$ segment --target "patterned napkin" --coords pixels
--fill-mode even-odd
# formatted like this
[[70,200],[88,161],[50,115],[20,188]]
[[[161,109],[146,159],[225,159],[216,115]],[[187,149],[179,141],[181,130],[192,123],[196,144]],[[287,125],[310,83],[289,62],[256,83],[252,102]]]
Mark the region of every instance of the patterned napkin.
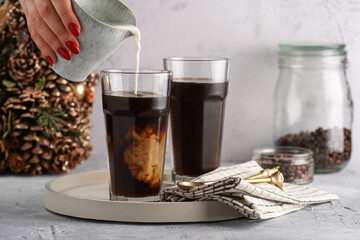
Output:
[[265,219],[277,217],[293,211],[299,210],[311,204],[322,203],[340,199],[335,195],[308,185],[297,185],[288,183],[284,183],[284,187],[287,192],[285,193],[275,186],[267,183],[253,184],[248,183],[245,178],[258,173],[263,169],[254,161],[250,161],[241,164],[225,167],[221,167],[213,171],[203,175],[193,180],[194,182],[217,181],[193,190],[181,190],[176,185],[165,188],[161,194],[161,201],[173,201],[173,202],[194,200],[201,201],[213,200],[224,203],[238,211],[244,216],[253,219]]

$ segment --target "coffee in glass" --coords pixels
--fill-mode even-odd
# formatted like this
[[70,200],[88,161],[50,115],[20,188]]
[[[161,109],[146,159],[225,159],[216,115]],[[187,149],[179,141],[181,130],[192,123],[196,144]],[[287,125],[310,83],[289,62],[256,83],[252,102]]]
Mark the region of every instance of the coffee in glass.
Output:
[[103,92],[102,96],[107,135],[108,159],[109,166],[110,196],[110,200],[122,200],[132,198],[137,198],[133,200],[147,200],[145,198],[152,200],[159,194],[161,187],[163,173],[164,157],[166,138],[167,124],[169,109],[169,97],[171,77],[171,73],[167,71],[162,71],[156,72],[152,71],[142,72],[138,73],[138,87],[137,92],[131,91],[133,88],[135,74],[131,72],[117,71],[102,71],[102,82]]
[[173,154],[173,178],[183,180],[183,177],[196,177],[215,169],[220,165],[223,126],[224,120],[225,102],[228,91],[228,70],[229,60],[226,58],[164,58],[165,69],[173,71],[173,79],[171,93],[171,127]]

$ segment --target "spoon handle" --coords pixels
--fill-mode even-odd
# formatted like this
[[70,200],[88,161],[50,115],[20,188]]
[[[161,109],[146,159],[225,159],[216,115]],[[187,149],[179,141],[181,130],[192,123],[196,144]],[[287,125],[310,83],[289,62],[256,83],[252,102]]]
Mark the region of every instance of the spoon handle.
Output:
[[203,184],[207,185],[217,182],[215,181],[207,181],[202,183],[205,183]]
[[272,181],[272,179],[270,178],[265,178],[261,179],[251,179],[245,180],[248,182],[253,184],[260,183],[271,183]]

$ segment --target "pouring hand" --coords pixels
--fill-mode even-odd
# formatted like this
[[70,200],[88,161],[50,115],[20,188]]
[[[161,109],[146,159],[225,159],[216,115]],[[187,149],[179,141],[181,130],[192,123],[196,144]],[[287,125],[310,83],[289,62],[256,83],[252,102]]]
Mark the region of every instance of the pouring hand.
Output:
[[76,37],[80,35],[80,24],[72,9],[71,0],[19,0],[26,17],[28,28],[32,38],[50,65],[53,65],[57,59],[55,52],[61,57],[67,60],[71,60],[71,53],[75,54],[79,54],[79,44]]

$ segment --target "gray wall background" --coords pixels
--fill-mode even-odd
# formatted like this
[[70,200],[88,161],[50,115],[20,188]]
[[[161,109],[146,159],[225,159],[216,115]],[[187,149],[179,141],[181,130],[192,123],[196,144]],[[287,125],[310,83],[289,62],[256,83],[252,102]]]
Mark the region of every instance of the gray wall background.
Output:
[[[273,96],[278,73],[277,64],[277,49],[279,43],[292,41],[343,42],[347,44],[349,66],[347,73],[355,105],[353,131],[353,148],[352,161],[357,161],[360,155],[360,151],[357,147],[360,139],[360,110],[357,105],[360,101],[360,0],[222,0],[122,0],[133,12],[137,19],[137,24],[142,33],[141,68],[162,68],[162,58],[168,56],[225,56],[231,58],[230,75],[230,90],[227,100],[226,119],[225,123],[222,158],[224,162],[233,163],[246,161],[250,159],[254,148],[272,144]],[[93,155],[101,158],[106,155],[105,138],[105,130],[101,105],[101,90],[99,85],[96,90],[96,98],[94,106],[94,112],[91,117],[93,126],[91,134],[94,148]],[[135,40],[129,39],[119,50],[97,69],[112,68],[134,68],[135,54]]]

